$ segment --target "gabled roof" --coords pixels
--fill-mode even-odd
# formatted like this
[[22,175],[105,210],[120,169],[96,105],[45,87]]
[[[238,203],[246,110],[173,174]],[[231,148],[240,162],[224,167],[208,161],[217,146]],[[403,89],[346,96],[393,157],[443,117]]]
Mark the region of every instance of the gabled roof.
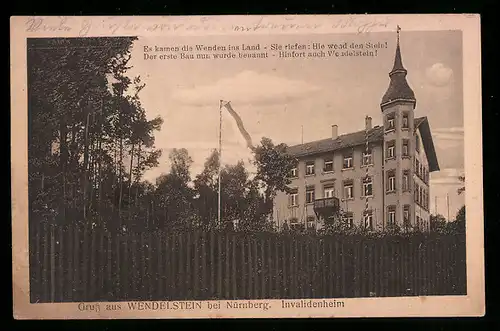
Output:
[[[287,150],[288,153],[295,157],[302,157],[325,153],[352,147],[363,145],[366,143],[366,133],[364,129],[356,132],[342,135],[339,135],[337,139],[328,138],[297,145],[289,146]],[[414,119],[415,129],[419,129],[421,133],[423,146],[426,153],[429,165],[429,172],[439,171],[439,167],[436,154],[434,147],[427,117],[421,117]],[[368,131],[368,142],[383,142],[384,129],[381,125]]]
[[[366,143],[366,134],[365,130],[355,132],[342,135],[339,135],[337,139],[328,138],[288,147],[287,152],[296,157],[299,157],[317,154],[329,152],[355,146],[361,145]],[[383,127],[375,127],[368,131],[368,141],[370,142],[383,141]]]

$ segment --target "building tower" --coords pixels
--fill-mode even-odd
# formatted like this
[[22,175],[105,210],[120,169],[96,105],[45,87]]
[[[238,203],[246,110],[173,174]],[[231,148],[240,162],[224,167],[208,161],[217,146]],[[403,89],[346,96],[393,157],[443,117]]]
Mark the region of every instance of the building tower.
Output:
[[414,223],[413,198],[412,186],[414,149],[410,148],[413,142],[414,132],[414,111],[416,104],[415,96],[406,79],[407,71],[403,65],[400,47],[400,27],[397,26],[397,41],[393,69],[389,72],[390,84],[380,103],[383,116],[384,130],[384,161],[382,170],[384,187],[384,205],[383,229],[388,229],[392,223],[404,228]]

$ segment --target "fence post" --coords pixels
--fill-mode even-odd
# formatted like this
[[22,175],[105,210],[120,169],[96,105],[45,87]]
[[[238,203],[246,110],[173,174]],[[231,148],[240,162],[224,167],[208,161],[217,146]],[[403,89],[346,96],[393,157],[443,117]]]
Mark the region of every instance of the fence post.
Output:
[[193,245],[194,246],[193,253],[194,251],[193,258],[193,280],[192,284],[193,294],[193,298],[198,301],[199,291],[199,268],[200,270],[199,257],[200,252],[199,249],[199,232],[195,230],[194,234]]
[[236,263],[237,263],[236,259],[237,251],[237,244],[236,246],[237,240],[237,238],[234,234],[232,237],[232,270],[231,274],[232,286],[232,299],[235,300],[238,298],[237,287],[237,277],[236,279],[237,268]]
[[176,266],[174,252],[175,241],[175,237],[170,234],[166,238],[166,266],[168,269],[168,277],[167,281],[168,287],[167,285],[168,294],[167,298],[172,301],[175,297],[175,288]]
[[222,238],[221,233],[217,233],[217,248],[218,246],[217,253],[217,258],[214,260],[217,260],[217,278],[216,276],[217,284],[217,298],[221,298],[223,293],[222,288]]
[[201,255],[202,263],[201,261],[202,266],[201,275],[201,291],[202,299],[207,299],[207,293],[208,295],[207,286],[207,251],[206,247],[207,241],[206,234],[203,230],[201,233]]
[[230,276],[230,263],[231,261],[230,256],[229,235],[227,232],[225,235],[225,252],[224,256],[225,266],[225,271],[224,280],[225,280],[224,284],[225,290],[225,298],[226,300],[230,300],[230,284],[231,279]]
[[89,276],[88,280],[89,284],[89,295],[88,299],[92,301],[95,301],[95,282],[96,278],[95,267],[95,257],[96,253],[95,244],[95,230],[91,224],[90,235],[90,259]]
[[192,272],[192,232],[185,232],[181,235],[184,238],[185,246],[184,250],[185,254],[183,261],[184,267],[184,277],[182,278],[183,284],[183,290],[184,294],[183,295],[184,299],[188,299],[192,294],[192,286],[191,282]]
[[66,239],[65,238],[66,243],[65,246],[67,251],[65,255],[67,260],[67,284],[65,296],[65,301],[72,301],[73,292],[74,288],[73,277],[73,263],[74,265],[73,256],[74,258],[73,251],[74,247],[73,242],[74,237],[73,234],[73,227],[71,222],[66,228],[66,235],[65,233]]
[[274,239],[274,237],[269,237],[267,241],[267,269],[268,279],[267,277],[268,285],[268,291],[266,296],[267,300],[273,298],[273,290],[275,282],[275,277],[277,269],[278,269],[276,265],[276,271],[273,273],[273,258],[272,243],[272,239]]
[[56,253],[55,246],[55,233],[54,224],[50,224],[49,226],[50,232],[50,282],[50,302],[55,302],[56,279],[55,278],[56,271],[55,262],[55,257]]
[[312,259],[314,254],[315,244],[310,242],[308,237],[304,237],[299,247],[299,262],[300,288],[301,290],[300,297],[303,298],[309,297],[315,291],[312,287],[312,281],[314,270],[316,266],[311,266],[310,263]]
[[99,249],[98,254],[99,252],[99,264],[98,262],[99,275],[98,280],[99,278],[99,285],[98,298],[101,300],[105,299],[104,296],[104,275],[105,259],[104,238],[104,233],[105,229],[102,226],[98,229],[100,229],[99,234],[100,232],[99,241]]
[[245,241],[247,241],[248,252],[247,256],[248,272],[248,292],[247,297],[249,298],[253,298],[253,270],[253,263],[251,239],[249,238]]
[[58,245],[58,260],[57,267],[58,265],[57,279],[56,283],[59,284],[58,289],[57,302],[63,302],[64,298],[64,295],[66,287],[66,278],[64,274],[64,266],[65,256],[64,252],[65,244],[63,228],[64,227],[60,226],[58,228],[58,235],[57,235],[59,244]]
[[209,246],[210,244],[210,269],[209,267],[210,273],[210,298],[215,298],[217,293],[216,290],[215,276],[216,272],[216,265],[214,264],[215,256],[214,252],[215,246],[215,238],[213,230],[211,230],[210,235],[210,241]]
[[261,283],[260,290],[260,298],[262,299],[266,299],[267,294],[266,283],[266,278],[267,272],[265,256],[264,251],[264,247],[266,242],[265,238],[259,238],[258,243],[259,241],[260,249],[260,279]]

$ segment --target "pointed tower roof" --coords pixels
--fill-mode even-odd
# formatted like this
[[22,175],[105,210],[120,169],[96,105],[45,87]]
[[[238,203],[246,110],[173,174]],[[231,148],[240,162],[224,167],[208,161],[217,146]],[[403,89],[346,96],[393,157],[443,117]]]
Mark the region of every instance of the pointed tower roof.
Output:
[[416,103],[415,95],[413,91],[408,84],[406,80],[407,72],[403,65],[400,47],[399,38],[400,28],[398,25],[397,34],[397,43],[394,62],[393,68],[389,74],[390,79],[390,83],[388,88],[382,99],[381,104],[382,109],[391,104],[398,101]]

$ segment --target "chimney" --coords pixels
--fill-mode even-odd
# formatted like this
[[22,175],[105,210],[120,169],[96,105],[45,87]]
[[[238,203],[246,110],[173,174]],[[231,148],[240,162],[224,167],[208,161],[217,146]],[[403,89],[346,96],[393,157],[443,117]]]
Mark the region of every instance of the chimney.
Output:
[[366,116],[365,119],[365,129],[368,130],[372,129],[372,118],[370,116]]
[[338,138],[338,126],[336,125],[332,125],[332,140],[334,140]]

